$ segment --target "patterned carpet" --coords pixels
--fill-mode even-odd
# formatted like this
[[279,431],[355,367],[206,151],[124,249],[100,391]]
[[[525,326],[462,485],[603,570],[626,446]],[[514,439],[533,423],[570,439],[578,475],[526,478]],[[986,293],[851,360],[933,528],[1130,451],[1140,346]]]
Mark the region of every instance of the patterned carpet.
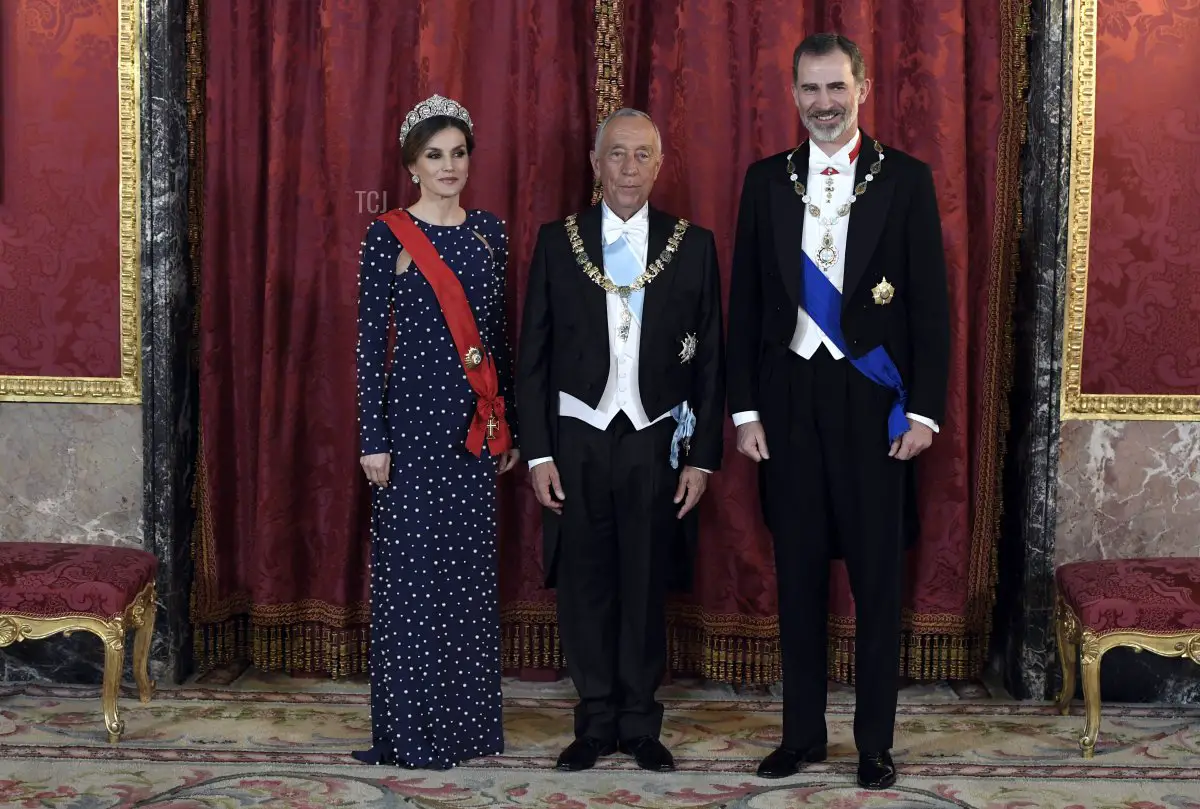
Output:
[[481,807],[568,809],[639,807],[673,809],[925,808],[1200,809],[1200,707],[1106,706],[1097,756],[1087,763],[1077,755],[1082,716],[1059,717],[1050,706],[994,700],[965,700],[932,692],[902,699],[895,752],[902,779],[889,792],[867,793],[854,786],[855,754],[851,740],[852,705],[837,695],[830,703],[831,761],[780,783],[755,778],[754,766],[778,739],[779,703],[773,697],[732,699],[722,692],[669,688],[664,739],[675,753],[680,771],[663,776],[642,772],[625,756],[613,756],[588,773],[562,775],[550,769],[569,732],[571,702],[563,688],[507,690],[507,754],[442,774],[357,765],[347,752],[366,745],[370,728],[366,689],[333,682],[275,691],[269,681],[244,687],[160,689],[151,705],[140,705],[129,691],[122,702],[127,735],[118,746],[105,743],[95,688],[0,685],[0,806],[32,809],[310,807],[378,807],[408,805],[438,809]]

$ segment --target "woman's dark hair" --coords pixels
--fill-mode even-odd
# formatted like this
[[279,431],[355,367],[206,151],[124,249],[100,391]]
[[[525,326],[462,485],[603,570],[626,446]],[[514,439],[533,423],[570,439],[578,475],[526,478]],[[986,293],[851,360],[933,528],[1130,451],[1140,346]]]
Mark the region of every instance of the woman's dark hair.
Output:
[[464,135],[468,154],[472,154],[475,144],[474,137],[466,123],[459,119],[451,116],[437,115],[426,119],[415,125],[409,132],[402,149],[402,166],[409,167],[416,163],[432,138],[446,129],[451,128],[458,129]]

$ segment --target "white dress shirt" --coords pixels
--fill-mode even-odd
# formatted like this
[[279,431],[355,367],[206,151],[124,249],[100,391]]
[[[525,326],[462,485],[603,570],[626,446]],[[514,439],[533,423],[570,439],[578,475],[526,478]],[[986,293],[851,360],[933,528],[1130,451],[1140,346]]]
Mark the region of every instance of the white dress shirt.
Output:
[[[670,412],[658,414],[651,420],[645,412],[641,400],[639,386],[639,366],[641,323],[638,317],[632,318],[627,340],[621,341],[618,332],[624,308],[618,295],[609,293],[606,297],[610,367],[606,385],[596,408],[591,408],[580,400],[566,393],[559,393],[559,415],[579,419],[600,430],[605,430],[618,413],[624,412],[636,430],[641,430],[670,416]],[[649,216],[648,203],[624,222],[602,202],[602,238],[604,247],[608,247],[623,236],[644,270],[647,263]]]
[[[805,185],[809,197],[821,210],[821,218],[825,220],[836,219],[830,230],[836,251],[836,261],[824,271],[832,284],[841,294],[844,280],[846,249],[849,219],[853,214],[853,204],[848,215],[837,217],[837,211],[853,194],[855,173],[862,137],[861,132],[834,155],[827,155],[814,143],[810,142],[807,178]],[[802,307],[798,307],[796,325],[789,349],[804,359],[811,359],[822,344],[835,360],[843,359],[844,355]],[[826,227],[806,209],[802,238],[802,250],[815,261]],[[758,411],[743,411],[732,415],[735,426],[760,420]],[[935,421],[907,412],[908,418],[928,426],[936,432],[939,428]]]
[[[632,318],[627,340],[619,340],[618,331],[624,308],[618,295],[609,293],[606,297],[610,367],[606,385],[596,408],[592,408],[577,398],[559,391],[559,416],[579,419],[600,430],[606,430],[618,413],[625,413],[636,430],[641,430],[671,416],[670,411],[650,417],[646,413],[641,401],[639,386],[639,366],[641,323],[637,317]],[[644,269],[648,261],[649,211],[647,203],[627,220],[623,221],[602,202],[602,237],[604,246],[611,245],[623,235]],[[553,459],[548,456],[528,461],[530,468]]]

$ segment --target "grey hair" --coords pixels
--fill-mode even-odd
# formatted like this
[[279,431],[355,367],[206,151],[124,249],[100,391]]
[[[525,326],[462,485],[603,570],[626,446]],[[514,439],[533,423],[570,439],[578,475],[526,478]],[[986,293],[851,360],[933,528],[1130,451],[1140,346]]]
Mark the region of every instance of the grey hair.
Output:
[[611,113],[598,127],[596,134],[593,151],[598,153],[605,129],[614,119],[635,117],[644,119],[650,122],[654,129],[656,136],[658,151],[662,153],[662,138],[657,126],[649,114],[633,108],[620,108]]

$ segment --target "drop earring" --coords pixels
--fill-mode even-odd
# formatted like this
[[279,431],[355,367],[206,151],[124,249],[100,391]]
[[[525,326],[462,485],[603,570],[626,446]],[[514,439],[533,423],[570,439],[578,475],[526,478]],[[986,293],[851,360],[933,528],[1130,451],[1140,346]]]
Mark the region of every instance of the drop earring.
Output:
[[419,184],[420,180],[418,175],[414,174],[412,176],[411,174],[411,179],[414,184]]

